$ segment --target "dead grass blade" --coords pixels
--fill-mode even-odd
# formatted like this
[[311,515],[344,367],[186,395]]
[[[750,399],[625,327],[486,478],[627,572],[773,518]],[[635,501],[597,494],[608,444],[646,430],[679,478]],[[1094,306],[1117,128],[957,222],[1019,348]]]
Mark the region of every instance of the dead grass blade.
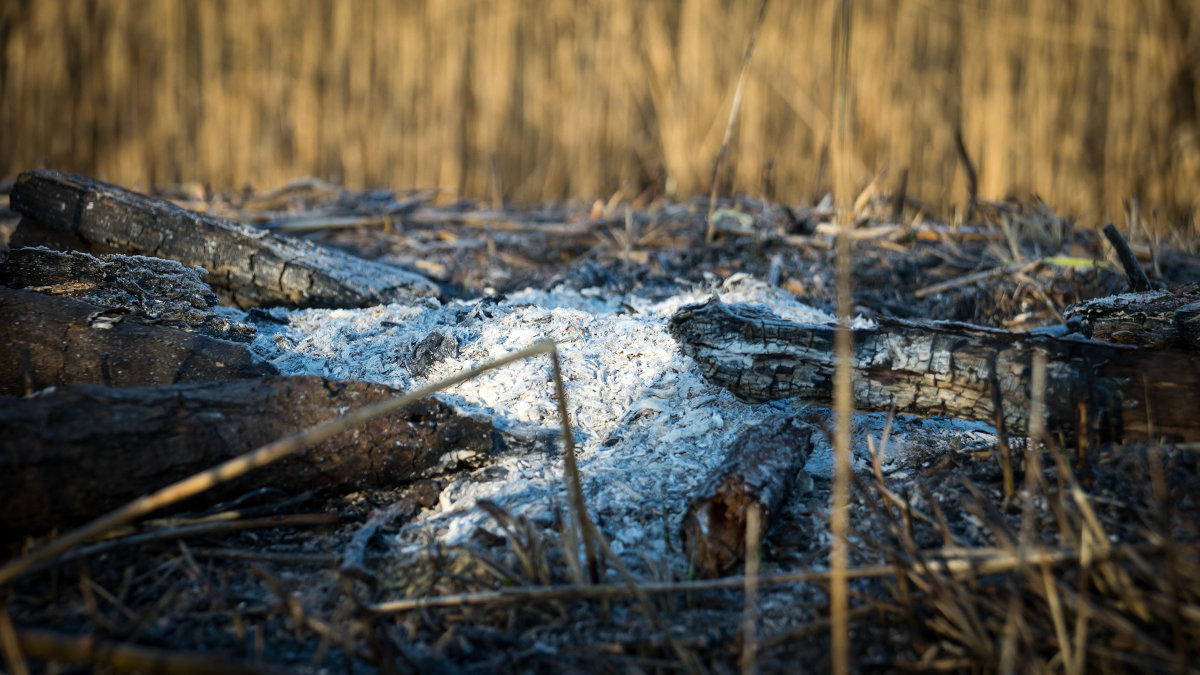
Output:
[[850,657],[847,578],[848,556],[849,485],[851,471],[850,429],[853,404],[851,316],[854,310],[852,268],[852,232],[853,222],[850,168],[851,157],[849,131],[850,63],[850,46],[852,23],[852,8],[850,0],[841,0],[835,22],[835,85],[833,106],[835,187],[839,226],[836,241],[836,288],[838,323],[835,339],[836,362],[834,380],[834,406],[836,414],[834,477],[831,498],[830,531],[832,542],[830,553],[830,600],[832,671],[838,675],[844,675],[850,671]]

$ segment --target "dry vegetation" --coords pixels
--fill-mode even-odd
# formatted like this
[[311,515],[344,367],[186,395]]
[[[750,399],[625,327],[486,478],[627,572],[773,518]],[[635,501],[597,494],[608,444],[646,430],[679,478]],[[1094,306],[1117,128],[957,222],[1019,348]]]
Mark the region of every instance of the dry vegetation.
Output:
[[[0,130],[0,177],[39,165],[77,171],[134,187],[196,180],[217,187],[275,187],[298,175],[319,175],[355,187],[447,186],[469,196],[532,202],[570,197],[608,197],[621,188],[630,196],[655,183],[682,196],[707,192],[746,41],[759,7],[753,2],[551,2],[452,0],[441,2],[158,2],[6,2],[0,10]],[[958,125],[979,168],[979,194],[993,198],[1035,192],[1086,226],[1119,219],[1122,201],[1134,197],[1174,222],[1186,221],[1196,205],[1200,170],[1200,11],[1181,0],[971,2],[856,2],[852,58],[850,144],[853,178],[860,187],[885,165],[894,184],[906,168],[908,191],[945,216],[965,192],[953,138]],[[745,89],[740,121],[723,178],[725,188],[805,203],[829,190],[828,150],[831,143],[833,3],[781,2],[770,5]],[[770,162],[773,188],[762,179]]]
[[[852,476],[845,521],[819,509],[807,513],[822,529],[777,528],[746,576],[706,582],[648,564],[630,572],[587,515],[567,451],[572,501],[558,531],[542,530],[492,504],[482,504],[506,535],[454,550],[432,545],[415,560],[367,553],[372,573],[363,580],[331,566],[382,515],[416,512],[419,488],[325,503],[321,509],[367,524],[335,528],[320,545],[294,532],[205,532],[232,545],[189,548],[176,521],[62,557],[51,542],[42,560],[13,558],[1,572],[0,648],[15,670],[22,656],[137,669],[160,665],[221,669],[242,663],[412,671],[466,670],[642,672],[828,669],[851,644],[854,668],[921,671],[1190,672],[1200,655],[1196,444],[1094,448],[1086,459],[1036,431],[1000,451],[931,453],[907,476]],[[276,184],[314,172],[356,186],[443,185],[461,194],[527,202],[616,194],[609,206],[706,191],[757,3],[319,3],[137,3],[114,0],[81,6],[50,2],[0,8],[0,128],[12,131],[0,171],[11,173],[40,162],[128,183]],[[955,275],[938,311],[987,308],[991,276],[965,290],[963,269],[1008,269],[1088,240],[1042,205],[989,203],[965,229],[924,220],[928,209],[948,213],[967,190],[953,135],[960,126],[986,198],[1037,191],[1086,222],[1127,217],[1131,234],[1152,232],[1156,216],[1191,227],[1200,169],[1200,12],[1181,2],[1074,2],[972,3],[858,3],[851,42],[846,147],[839,147],[833,111],[833,3],[775,3],[767,10],[722,188],[800,202],[826,192],[840,166],[843,198],[870,182],[853,214],[872,226],[865,208],[898,214],[872,256],[842,255],[839,304],[848,311],[867,294],[883,306],[910,290],[924,232]],[[631,249],[667,249],[645,240],[676,233],[675,270],[659,257],[660,273],[741,269],[763,276],[780,266],[788,290],[830,301],[829,278],[805,292],[801,273],[829,266],[828,213],[741,198],[723,201],[761,230],[701,249],[701,208],[653,200],[643,240],[622,246],[614,208],[591,214],[597,241],[568,265],[582,274],[592,262],[629,271]],[[1026,263],[1014,276],[1056,315],[1059,302],[1045,294],[1075,279],[1057,271],[1044,285],[1021,275],[1041,268]],[[18,629],[12,619],[113,637],[97,651],[69,633]],[[224,647],[232,662],[172,649],[183,645]],[[1195,238],[1175,232],[1170,246],[1194,261]],[[145,513],[133,509],[96,527],[92,535]],[[1021,290],[995,289],[996,304],[1016,305]],[[888,186],[871,183],[882,166],[893,167]],[[920,292],[896,301],[923,312]],[[1132,195],[1162,211],[1123,206]],[[832,487],[825,481],[814,491],[827,506]],[[836,547],[846,568],[826,570]],[[607,585],[593,583],[597,564],[607,569]],[[891,198],[903,181],[911,203]],[[486,267],[497,257],[489,228]],[[971,237],[984,240],[962,261]],[[1146,257],[1160,263],[1156,239]]]

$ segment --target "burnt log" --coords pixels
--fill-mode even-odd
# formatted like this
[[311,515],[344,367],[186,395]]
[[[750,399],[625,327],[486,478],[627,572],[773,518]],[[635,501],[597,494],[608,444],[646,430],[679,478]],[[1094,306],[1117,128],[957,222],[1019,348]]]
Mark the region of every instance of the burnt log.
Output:
[[[6,507],[0,510],[0,534],[31,532],[85,521],[162,487],[275,440],[355,409],[395,396],[398,392],[382,385],[330,380],[310,375],[223,382],[123,388],[76,384],[25,398],[0,398],[0,489]],[[274,487],[293,494],[315,489],[341,491],[393,487],[448,469],[477,466],[489,459],[501,441],[490,423],[464,416],[437,400],[427,399],[344,432],[304,452],[193,499],[210,501],[228,498],[259,487]]]
[[1175,346],[1194,349],[1200,347],[1200,323],[1196,318],[1200,303],[1200,283],[1192,283],[1171,291],[1154,289],[1092,299],[1071,305],[1065,309],[1063,315],[1069,326],[1087,336],[1101,341],[1152,348]]
[[760,537],[791,495],[795,479],[804,466],[812,449],[815,426],[792,418],[781,418],[755,425],[740,436],[729,449],[721,463],[713,469],[689,502],[682,521],[681,534],[685,550],[696,569],[709,576],[717,576],[745,559],[748,511],[753,507],[759,508],[763,518]]
[[[853,386],[856,409],[867,411],[888,411],[925,416],[946,416],[995,423],[997,400],[1003,425],[1011,435],[1026,435],[1029,427],[1033,354],[1045,354],[1047,371],[1043,416],[1046,431],[1064,438],[1096,438],[1103,441],[1200,440],[1200,362],[1194,351],[1168,348],[1153,350],[1110,344],[1060,332],[1018,333],[951,322],[919,322],[878,318],[874,327],[853,330]],[[684,354],[694,358],[704,376],[749,403],[797,396],[818,405],[830,405],[833,389],[835,327],[787,322],[763,307],[710,301],[681,308],[668,323]]]
[[257,361],[245,345],[164,326],[149,324],[135,315],[70,298],[43,294],[28,290],[0,287],[0,394],[26,394],[47,387],[79,382],[121,386],[152,385],[261,377],[278,373],[272,365]]
[[207,281],[226,301],[243,308],[255,306],[316,307],[363,307],[436,295],[437,287],[425,278],[399,268],[317,246],[311,242],[278,236],[240,223],[179,208],[172,204],[85,177],[40,170],[21,173],[9,194],[11,207],[23,216],[9,243],[14,247],[43,245],[57,249],[74,249],[97,253],[123,253],[169,258],[190,266],[201,266],[209,272]]

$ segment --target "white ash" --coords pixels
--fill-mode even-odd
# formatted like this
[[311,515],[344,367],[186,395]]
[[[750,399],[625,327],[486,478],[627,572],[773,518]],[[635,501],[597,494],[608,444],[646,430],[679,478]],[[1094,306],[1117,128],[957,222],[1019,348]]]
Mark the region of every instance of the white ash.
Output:
[[[371,381],[403,389],[425,385],[551,337],[558,342],[588,509],[612,539],[614,548],[662,553],[666,546],[665,531],[674,537],[688,498],[743,430],[771,416],[800,412],[798,400],[749,405],[703,380],[689,357],[682,356],[666,329],[667,319],[682,305],[706,301],[710,291],[685,292],[655,303],[635,296],[614,296],[601,289],[569,290],[560,287],[550,291],[524,290],[497,302],[483,301],[380,306],[356,310],[271,310],[272,321],[260,321],[253,349],[285,373]],[[440,502],[409,529],[436,533],[443,543],[460,543],[479,527],[493,527],[475,502],[486,497],[513,513],[547,525],[566,503],[560,450],[508,452],[484,470],[453,478],[441,493]],[[498,369],[449,390],[440,397],[469,413],[485,414],[504,428],[557,430],[558,420],[548,357],[541,356]],[[833,323],[833,318],[762,282],[738,274],[717,288],[723,301],[765,304],[783,318],[806,323]],[[907,432],[915,429],[959,436],[963,446],[987,442],[991,430],[983,424],[911,419],[895,425],[885,458],[891,471],[902,471]],[[879,440],[885,416],[865,415],[855,418],[855,470],[869,470],[866,436]],[[832,471],[830,448],[822,443],[806,465],[813,475],[828,477]],[[413,363],[414,349],[421,344],[448,345],[440,361]],[[436,331],[444,337],[428,341]]]

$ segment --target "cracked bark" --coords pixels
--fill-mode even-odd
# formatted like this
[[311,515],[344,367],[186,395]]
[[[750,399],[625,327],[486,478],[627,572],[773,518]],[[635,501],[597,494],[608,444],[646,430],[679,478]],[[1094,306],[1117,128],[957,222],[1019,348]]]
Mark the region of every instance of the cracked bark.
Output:
[[[854,396],[857,410],[884,411],[895,405],[897,412],[925,416],[947,416],[995,423],[997,399],[1003,423],[1009,433],[1022,436],[1028,432],[1031,363],[1035,350],[1046,354],[1048,371],[1044,416],[1049,433],[1075,439],[1081,431],[1104,441],[1145,440],[1150,437],[1200,441],[1200,361],[1194,351],[1170,348],[1151,350],[1108,344],[1075,336],[1010,332],[950,322],[915,322],[881,318],[875,328],[854,330]],[[704,376],[749,403],[794,397],[827,406],[832,396],[834,326],[803,325],[781,319],[762,307],[712,301],[682,308],[669,320],[669,327],[684,353],[694,358]]]
[[[168,484],[289,434],[399,393],[383,385],[330,380],[314,376],[276,377],[250,380],[125,388],[78,384],[24,398],[0,397],[0,490],[6,505],[0,512],[0,535],[37,531],[84,521]],[[464,416],[437,400],[429,399],[347,431],[315,447],[188,502],[187,509],[267,486],[297,493],[316,488],[339,491],[393,487],[449,469],[479,467],[506,443],[488,422]]]
[[23,216],[10,244],[15,247],[43,245],[58,249],[76,249],[96,253],[140,254],[173,259],[189,266],[198,265],[209,271],[208,283],[229,302],[243,308],[254,306],[316,307],[363,307],[436,295],[437,287],[420,275],[385,264],[359,258],[301,240],[282,237],[240,223],[190,211],[156,199],[84,177],[37,169],[20,175],[11,190],[11,207]]

